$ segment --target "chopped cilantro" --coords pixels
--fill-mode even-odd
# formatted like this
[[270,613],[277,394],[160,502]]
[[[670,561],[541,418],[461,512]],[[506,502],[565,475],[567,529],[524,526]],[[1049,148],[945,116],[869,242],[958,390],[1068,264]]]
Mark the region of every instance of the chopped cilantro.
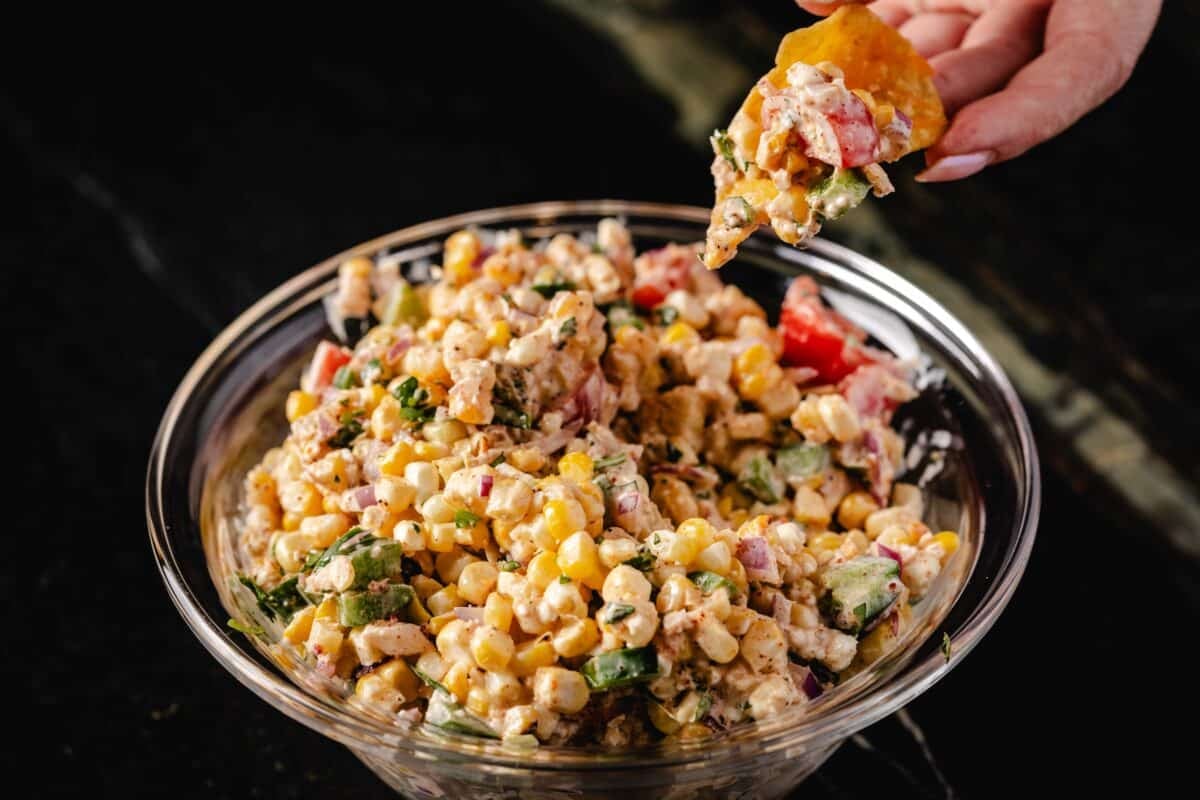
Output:
[[429,392],[421,387],[416,377],[410,376],[400,383],[393,391],[393,396],[401,403],[400,415],[402,419],[419,425],[432,420],[436,413],[436,408],[425,404],[429,398]]
[[564,339],[574,336],[577,332],[577,323],[575,317],[570,317],[561,324],[558,332],[559,338]]
[[561,584],[568,584],[572,582],[572,578],[564,574],[559,576],[558,581]]
[[609,624],[617,622],[635,613],[636,608],[632,605],[621,603],[609,603],[607,606],[607,614],[604,621]]
[[733,143],[725,130],[719,129],[715,129],[711,139],[716,151],[736,170],[740,169],[733,151]]
[[383,366],[381,360],[377,358],[371,358],[362,369],[360,374],[363,385],[370,385],[381,379],[383,374]]
[[358,379],[353,370],[348,365],[344,365],[335,372],[332,381],[333,385],[339,389],[349,389],[355,387],[358,383]]
[[458,509],[454,515],[454,520],[456,528],[468,528],[473,526],[480,521],[480,517],[468,510],[464,509]]
[[678,310],[671,306],[661,306],[655,310],[655,315],[660,325],[667,326],[675,322],[678,318],[679,314]]
[[655,556],[646,550],[643,549],[635,556],[625,561],[624,564],[628,565],[642,571],[647,571],[654,568],[656,561]]
[[489,464],[490,466],[495,467],[501,464],[505,463],[506,457],[504,453],[501,453],[493,459]]
[[626,458],[626,454],[622,452],[599,458],[594,461],[594,470],[601,470],[611,468],[619,465],[625,462]]
[[498,562],[497,566],[500,571],[509,572],[515,571],[520,568],[520,563],[514,560],[506,560]]
[[326,440],[326,444],[332,448],[339,449],[349,447],[356,438],[363,433],[364,429],[360,418],[363,413],[347,412],[340,417],[340,426],[336,432]]
[[573,282],[559,278],[550,282],[533,284],[530,288],[547,299],[553,298],[558,292],[567,291],[573,291],[576,287]]
[[523,411],[519,411],[503,404],[495,404],[494,411],[493,421],[499,424],[524,429],[530,429],[532,426],[532,421],[528,413]]

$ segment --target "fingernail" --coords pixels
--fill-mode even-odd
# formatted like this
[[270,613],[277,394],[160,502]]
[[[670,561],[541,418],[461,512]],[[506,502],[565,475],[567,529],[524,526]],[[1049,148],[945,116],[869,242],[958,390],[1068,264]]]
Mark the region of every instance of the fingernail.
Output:
[[917,182],[940,182],[956,180],[970,176],[980,171],[995,160],[996,154],[991,150],[959,155],[947,156],[936,161],[915,177]]

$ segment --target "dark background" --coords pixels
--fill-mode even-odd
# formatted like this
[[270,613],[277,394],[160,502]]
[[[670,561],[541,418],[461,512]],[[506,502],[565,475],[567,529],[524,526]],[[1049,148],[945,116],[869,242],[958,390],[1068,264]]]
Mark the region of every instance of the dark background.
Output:
[[[377,798],[388,791],[345,750],[280,715],[242,688],[200,648],[167,600],[146,545],[142,496],[145,461],[160,414],[191,360],[236,313],[291,274],[349,245],[411,223],[469,209],[536,200],[608,197],[707,204],[711,190],[705,141],[684,131],[727,117],[739,98],[716,94],[697,112],[696,93],[739,64],[749,76],[765,70],[778,36],[805,21],[787,2],[562,3],[456,5],[344,26],[321,20],[320,41],[234,19],[140,19],[137,35],[109,33],[110,18],[80,19],[48,38],[45,25],[11,28],[0,74],[0,182],[9,197],[0,242],[11,369],[8,540],[0,586],[7,601],[5,676],[31,721],[0,761],[37,775],[35,795]],[[1200,308],[1194,160],[1186,127],[1197,79],[1196,12],[1172,2],[1128,88],[1060,139],[961,184],[921,187],[899,170],[896,195],[829,232],[904,270],[978,330],[1021,389],[1039,436],[1045,483],[1044,513],[1033,561],[1011,606],[982,645],[930,693],[845,745],[803,789],[804,797],[850,797],[883,791],[894,797],[997,796],[1032,790],[1168,786],[1190,771],[1181,756],[1197,706],[1194,642],[1200,618],[1200,477],[1196,331]]]

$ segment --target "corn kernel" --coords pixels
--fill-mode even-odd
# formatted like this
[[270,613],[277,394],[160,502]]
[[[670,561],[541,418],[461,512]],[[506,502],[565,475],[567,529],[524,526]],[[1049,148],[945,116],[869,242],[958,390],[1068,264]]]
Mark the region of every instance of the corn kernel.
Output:
[[366,703],[393,712],[404,700],[400,693],[388,686],[384,680],[372,672],[358,679],[355,685],[354,691],[357,698]]
[[428,631],[437,637],[441,632],[449,623],[458,619],[457,615],[453,611],[430,617],[426,624]]
[[699,343],[700,337],[695,328],[685,322],[675,322],[666,329],[659,340],[660,345],[680,345],[687,346]]
[[723,541],[718,541],[711,544],[699,552],[691,564],[699,570],[708,571],[723,575],[729,570],[732,555],[728,545]]
[[293,616],[283,633],[285,639],[295,645],[300,645],[308,639],[316,610],[314,606],[307,606]]
[[451,444],[466,437],[468,432],[466,427],[462,421],[455,419],[445,419],[443,420],[435,420],[425,424],[422,429],[422,435],[429,441],[445,444]]
[[506,633],[489,626],[482,626],[475,630],[471,640],[471,653],[477,664],[485,670],[494,671],[503,670],[507,665],[513,656],[515,649],[512,638]]
[[733,370],[736,377],[741,378],[749,375],[763,372],[771,365],[775,365],[775,356],[764,343],[755,343],[741,352],[734,361]]
[[477,236],[469,230],[460,230],[447,239],[444,250],[443,264],[446,276],[454,284],[461,285],[471,280],[474,275],[474,262],[480,251],[480,244]]
[[587,519],[582,507],[578,502],[572,499],[553,499],[546,503],[542,511],[546,524],[547,530],[555,542],[561,542],[587,526]]
[[409,581],[421,602],[427,601],[430,596],[443,588],[441,584],[436,580],[425,575],[418,574],[413,576]]
[[497,580],[498,572],[495,567],[485,561],[475,561],[462,568],[458,580],[459,594],[469,602],[475,605],[483,605],[486,601]]
[[527,677],[532,675],[541,667],[545,667],[554,664],[558,657],[550,641],[543,638],[539,638],[522,643],[516,647],[508,667],[517,677]]
[[401,694],[406,702],[416,699],[421,683],[404,659],[396,658],[375,669],[372,674],[379,676],[383,681]]
[[581,484],[590,483],[593,476],[594,464],[590,456],[583,452],[574,452],[563,456],[558,463],[558,472],[564,479]]
[[455,546],[456,525],[452,522],[430,524],[426,528],[426,545],[429,550],[440,553],[450,552]]
[[715,531],[712,525],[706,520],[699,518],[689,518],[680,523],[677,529],[677,534],[680,538],[685,540],[694,548],[697,553],[711,544],[715,535]]
[[502,348],[507,346],[512,337],[511,329],[507,321],[503,320],[495,320],[489,326],[486,335],[487,342],[494,347],[498,347]]
[[839,523],[848,530],[862,527],[867,517],[879,509],[879,505],[869,493],[857,490],[846,495],[838,506],[837,517]]
[[414,445],[414,451],[417,458],[427,461],[443,458],[451,454],[449,446],[440,442],[420,441]]
[[284,531],[292,532],[298,529],[301,522],[304,518],[303,515],[293,512],[284,512],[281,523]]
[[456,586],[452,584],[445,587],[427,598],[425,605],[429,612],[435,616],[450,612],[456,607],[464,605]]
[[486,717],[490,711],[491,705],[487,690],[483,685],[476,685],[469,688],[466,704],[467,708],[477,715]]
[[552,644],[556,652],[564,658],[570,658],[582,655],[596,646],[600,639],[600,632],[594,620],[589,617],[573,618],[568,617],[553,636]]
[[439,554],[435,559],[435,567],[439,578],[447,584],[457,583],[464,569],[471,563],[477,561],[476,557],[455,547],[449,552]]
[[380,460],[379,465],[380,470],[384,475],[404,476],[405,467],[416,458],[412,444],[406,441],[399,441],[386,451]]
[[556,563],[563,573],[574,580],[581,581],[595,576],[599,571],[599,562],[596,544],[586,532],[578,531],[563,541],[558,552]]
[[679,730],[678,737],[682,740],[696,740],[708,738],[712,735],[712,731],[702,723],[694,722],[683,725]]
[[287,397],[285,408],[285,412],[288,422],[293,422],[316,408],[318,404],[318,397],[308,392],[300,390],[293,390]]
[[527,447],[522,447],[509,451],[506,459],[510,465],[523,472],[532,473],[539,471],[545,466],[546,457],[539,449]]
[[590,692],[583,676],[578,672],[557,667],[542,667],[536,673],[533,684],[535,703],[556,713],[571,714],[579,712],[587,704]]
[[951,555],[958,549],[960,541],[957,533],[950,531],[942,531],[934,536],[934,541],[942,547],[947,557]]
[[493,593],[488,596],[484,605],[484,623],[506,633],[511,626],[513,615],[512,601],[506,596],[498,593]]
[[453,696],[461,703],[465,702],[469,691],[470,664],[466,661],[459,661],[450,666],[440,681]]
[[486,258],[482,266],[483,275],[507,287],[519,282],[523,276],[522,272],[510,262],[509,258],[503,254],[496,253]]
[[842,541],[842,535],[829,531],[818,534],[809,541],[810,547],[816,550],[826,550],[831,551],[839,548]]
[[617,344],[625,349],[635,350],[639,349],[639,343],[641,339],[640,333],[634,325],[626,325],[621,327],[616,331],[615,338]]
[[539,590],[543,590],[562,573],[556,561],[555,553],[551,551],[542,551],[533,557],[527,566],[526,575],[529,581]]
[[314,620],[332,620],[336,621],[338,617],[338,609],[336,597],[332,595],[328,596],[318,605],[314,614]]

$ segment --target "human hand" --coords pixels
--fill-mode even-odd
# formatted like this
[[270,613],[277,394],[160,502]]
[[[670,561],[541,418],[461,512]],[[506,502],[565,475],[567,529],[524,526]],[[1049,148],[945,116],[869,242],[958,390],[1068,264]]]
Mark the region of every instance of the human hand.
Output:
[[[1053,137],[1114,95],[1126,82],[1151,33],[1161,7],[1161,0],[877,0],[868,7],[909,39],[935,70],[934,80],[951,122],[943,137],[926,151],[927,168],[915,179],[926,182],[957,180],[976,173],[990,164],[1008,160]],[[803,9],[822,16],[853,0],[818,2],[796,1]]]

